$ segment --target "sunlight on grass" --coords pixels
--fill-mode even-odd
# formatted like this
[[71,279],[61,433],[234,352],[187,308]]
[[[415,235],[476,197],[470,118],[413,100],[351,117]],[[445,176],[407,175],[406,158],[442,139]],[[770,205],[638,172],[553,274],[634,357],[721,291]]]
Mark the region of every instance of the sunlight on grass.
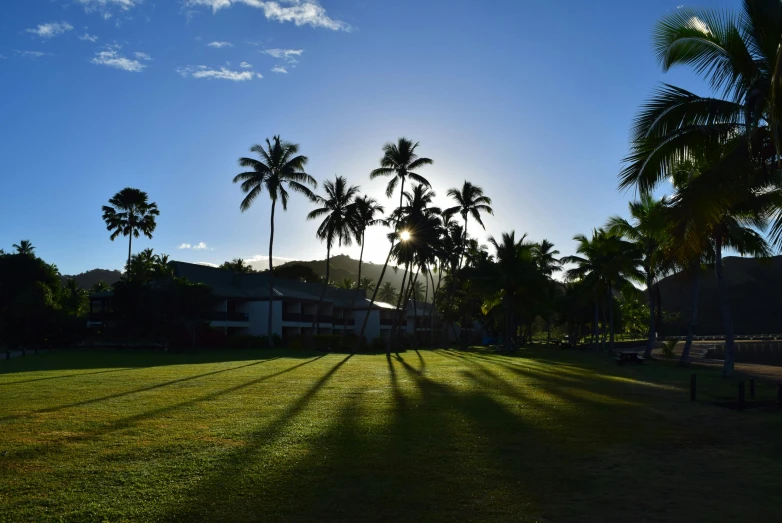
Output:
[[[380,519],[442,521],[463,520],[582,521],[584,513],[598,509],[603,521],[626,521],[629,515],[662,521],[694,519],[720,521],[739,514],[724,510],[709,494],[726,486],[751,463],[764,467],[752,472],[765,479],[742,493],[736,504],[767,520],[776,512],[769,502],[780,486],[782,466],[768,458],[775,452],[760,435],[780,428],[778,416],[749,412],[740,414],[704,403],[690,404],[680,385],[689,372],[654,364],[646,368],[624,368],[599,355],[536,349],[510,356],[475,350],[448,349],[384,355],[347,355],[276,351],[227,352],[184,355],[152,353],[55,353],[7,362],[0,370],[0,450],[8,451],[0,460],[0,512],[14,520],[110,521],[325,520],[363,521],[369,513]],[[650,496],[666,497],[652,517],[636,507],[645,507]],[[637,484],[640,488],[614,500],[616,484]],[[687,499],[699,498],[698,509],[687,510]],[[742,434],[742,446],[732,445],[737,434]]]

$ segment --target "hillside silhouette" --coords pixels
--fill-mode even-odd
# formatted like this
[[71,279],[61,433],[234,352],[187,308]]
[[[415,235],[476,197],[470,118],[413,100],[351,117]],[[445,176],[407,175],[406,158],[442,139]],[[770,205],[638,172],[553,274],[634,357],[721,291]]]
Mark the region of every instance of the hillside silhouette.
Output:
[[[355,282],[358,276],[358,260],[353,259],[346,255],[338,255],[332,257],[330,261],[330,279],[335,282],[340,281],[345,278],[349,278]],[[281,265],[278,267],[284,267],[292,265],[301,265],[309,267],[319,276],[325,276],[326,270],[326,264],[325,260],[312,260],[310,261],[291,261]],[[404,270],[400,268],[396,269],[389,265],[382,282],[391,282],[397,291],[401,288]],[[383,268],[383,264],[378,264],[370,263],[365,261],[362,265],[362,278],[367,277],[372,279],[375,284],[378,280]],[[419,276],[419,281],[425,285],[422,276]],[[437,281],[437,276],[435,276],[435,284]],[[431,299],[431,288],[430,290],[430,301]]]
[[118,281],[121,276],[121,272],[117,270],[94,269],[75,275],[63,275],[60,277],[64,280],[72,277],[76,279],[78,286],[84,289],[89,289],[94,285],[100,282],[101,280],[111,285]]
[[[729,257],[724,258],[724,274],[728,289],[735,334],[740,335],[775,334],[782,333],[782,320],[779,312],[782,308],[782,256],[775,256],[764,260],[753,258]],[[685,335],[691,307],[692,281],[678,273],[659,281],[663,308],[669,312],[678,314],[677,319],[664,324],[661,335]],[[698,319],[695,335],[722,335],[724,331],[716,277],[713,269],[708,269],[701,274],[699,294]]]

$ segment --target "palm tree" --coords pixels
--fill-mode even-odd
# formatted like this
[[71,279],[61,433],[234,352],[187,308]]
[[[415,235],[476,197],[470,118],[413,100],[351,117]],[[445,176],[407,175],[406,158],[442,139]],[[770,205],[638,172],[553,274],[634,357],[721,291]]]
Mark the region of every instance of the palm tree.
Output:
[[365,290],[374,289],[375,285],[373,280],[372,279],[368,277],[364,277],[359,280],[359,284],[357,288]]
[[[481,217],[482,212],[493,215],[493,210],[490,206],[492,202],[490,198],[484,195],[483,189],[465,180],[461,189],[457,188],[452,188],[447,191],[447,195],[453,199],[457,205],[445,210],[446,215],[460,214],[464,222],[463,233],[463,244],[467,245],[468,218],[472,216],[485,231],[485,226]],[[451,284],[449,303],[452,303],[455,290],[455,277]],[[463,260],[463,250],[460,254],[457,266],[457,271],[461,269]]]
[[127,265],[130,265],[133,237],[138,238],[141,233],[151,239],[156,226],[156,217],[160,214],[156,203],[150,203],[148,194],[138,189],[128,187],[115,194],[109,201],[109,205],[102,207],[103,219],[107,226],[107,230],[112,231],[110,238],[112,242],[120,235],[127,236],[129,240]]
[[534,244],[526,240],[526,234],[522,235],[520,239],[516,240],[515,231],[508,233],[503,233],[499,242],[492,236],[488,240],[495,250],[495,258],[496,262],[488,267],[492,274],[490,278],[498,291],[496,295],[502,303],[505,314],[505,331],[504,342],[506,349],[510,349],[516,329],[514,309],[514,303],[530,281],[535,279],[537,271],[533,255],[534,249]]
[[337,282],[335,286],[340,289],[346,290],[350,290],[354,288],[355,287],[355,283],[351,278],[347,277],[344,278]]
[[648,194],[644,194],[639,201],[630,202],[629,207],[632,222],[618,216],[610,217],[607,224],[608,231],[634,243],[643,254],[643,269],[650,311],[648,340],[644,356],[649,357],[654,346],[656,329],[655,320],[655,299],[654,286],[661,267],[665,261],[662,246],[667,240],[666,236],[668,224],[667,212],[668,200],[664,197],[658,201]]
[[575,235],[573,239],[578,242],[577,255],[563,257],[560,262],[577,266],[566,271],[566,278],[572,282],[583,282],[586,287],[593,288],[594,306],[592,343],[596,348],[599,337],[599,306],[600,286],[602,282],[603,261],[603,255],[601,251],[601,244],[606,236],[606,231],[594,228],[591,239],[582,234]]
[[325,217],[318,228],[316,234],[319,239],[326,242],[327,251],[325,280],[321,294],[317,304],[316,313],[313,323],[313,330],[317,335],[318,325],[318,319],[321,304],[328,286],[330,271],[330,254],[335,242],[340,246],[348,246],[352,244],[351,236],[356,231],[356,209],[354,205],[354,200],[359,190],[359,186],[350,186],[345,178],[337,175],[334,182],[328,180],[324,182],[325,197],[316,196],[315,201],[322,206],[310,212],[307,217],[308,220]]
[[428,180],[414,171],[424,166],[434,164],[431,159],[418,156],[415,151],[420,144],[403,137],[398,139],[397,143],[386,143],[383,147],[384,155],[380,162],[381,166],[370,173],[370,179],[391,176],[386,189],[386,197],[392,197],[397,185],[400,184],[399,208],[402,208],[405,181],[409,179],[427,187],[431,186]]
[[221,269],[230,270],[237,273],[243,273],[245,274],[254,273],[255,271],[251,265],[245,262],[245,260],[241,258],[234,258],[233,260],[225,262],[218,267]]
[[377,299],[382,302],[387,303],[392,303],[397,297],[397,293],[391,282],[385,282],[380,288],[379,292],[377,294]]
[[360,255],[359,259],[357,280],[359,284],[357,288],[356,296],[351,304],[351,312],[355,305],[355,300],[361,289],[368,290],[369,284],[363,280],[369,280],[361,277],[365,242],[365,236],[367,228],[378,225],[382,223],[380,217],[384,211],[384,207],[378,204],[377,200],[365,195],[364,196],[355,198],[354,205],[355,228],[354,233],[356,241],[361,245]]
[[534,245],[533,256],[540,273],[547,278],[546,284],[542,290],[541,295],[543,306],[543,310],[546,324],[547,338],[546,343],[549,344],[551,340],[551,320],[555,310],[555,296],[557,292],[556,284],[551,278],[554,273],[562,270],[560,260],[555,257],[561,253],[554,248],[554,244],[546,239],[544,239],[539,243]]
[[13,244],[12,246],[16,251],[17,254],[29,255],[33,255],[35,248],[29,240],[21,240],[19,244]]
[[269,250],[268,258],[269,264],[269,301],[267,331],[267,338],[270,346],[273,346],[272,331],[272,318],[274,289],[273,256],[274,226],[275,211],[277,200],[281,202],[283,211],[287,210],[289,195],[286,189],[300,193],[311,199],[316,198],[310,187],[317,188],[317,181],[303,170],[309,158],[298,154],[299,145],[282,141],[278,134],[271,141],[267,138],[265,147],[261,144],[252,145],[250,151],[258,155],[260,159],[241,157],[238,162],[240,166],[249,170],[233,177],[233,183],[241,183],[241,191],[246,194],[240,205],[241,212],[247,211],[265,188],[272,202],[271,208]]
[[555,257],[561,253],[554,248],[554,244],[546,239],[545,239],[534,246],[533,255],[539,270],[544,276],[551,277],[553,273],[561,271],[561,261]]

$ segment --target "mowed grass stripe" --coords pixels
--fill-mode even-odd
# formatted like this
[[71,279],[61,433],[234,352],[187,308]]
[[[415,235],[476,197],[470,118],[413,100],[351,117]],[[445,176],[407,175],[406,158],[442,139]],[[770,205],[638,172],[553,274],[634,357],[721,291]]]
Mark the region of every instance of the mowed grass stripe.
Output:
[[[475,520],[488,521],[565,521],[642,519],[647,521],[734,520],[749,515],[758,520],[772,520],[777,509],[772,500],[782,484],[778,444],[766,435],[781,428],[780,417],[758,412],[739,413],[701,402],[690,404],[683,387],[689,371],[654,362],[646,368],[620,368],[605,356],[534,348],[509,357],[478,350],[414,350],[392,355],[348,355],[277,351],[228,352],[196,354],[88,353],[45,354],[0,368],[0,451],[0,519],[4,521],[306,521],[332,519],[347,521]],[[727,504],[712,492],[734,488],[738,495]],[[749,474],[759,481],[736,487],[735,478]],[[705,370],[704,383],[714,378]]]

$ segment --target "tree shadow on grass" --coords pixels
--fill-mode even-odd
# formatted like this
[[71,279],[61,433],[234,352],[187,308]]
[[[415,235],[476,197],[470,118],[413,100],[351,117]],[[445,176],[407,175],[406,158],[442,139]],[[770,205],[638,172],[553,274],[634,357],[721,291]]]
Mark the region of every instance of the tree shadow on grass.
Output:
[[26,357],[19,357],[8,360],[0,359],[0,377],[16,373],[70,370],[147,368],[174,365],[200,364],[268,359],[272,357],[303,358],[310,358],[318,354],[313,351],[281,349],[220,349],[191,352],[168,352],[128,349],[108,349],[98,350],[70,349],[56,350]]
[[[342,359],[315,382],[302,396],[297,399],[272,421],[249,435],[247,445],[225,454],[210,475],[198,484],[198,487],[189,493],[185,502],[180,504],[164,519],[174,521],[189,521],[244,520],[255,521],[268,519],[252,511],[241,487],[244,479],[244,471],[262,457],[262,450],[283,436],[283,429],[309,405],[315,396],[335,374],[353,355],[351,354]],[[258,485],[259,488],[266,489],[268,485]]]
[[23,459],[36,458],[63,450],[65,442],[89,441],[97,437],[103,436],[132,427],[142,421],[154,418],[176,410],[186,408],[204,402],[213,400],[223,396],[246,388],[294,371],[306,365],[321,359],[325,355],[321,355],[288,368],[224,389],[164,407],[147,411],[110,422],[88,431],[48,440],[37,448],[13,455],[15,459]]
[[72,374],[61,375],[30,379],[26,380],[7,381],[0,381],[0,386],[8,386],[27,383],[60,379],[78,377],[94,375],[127,371],[139,369],[136,367],[127,367],[129,368],[112,369],[93,372],[87,372]]
[[257,365],[278,359],[280,357],[274,357],[268,359],[257,361],[247,364],[229,368],[212,371],[152,385],[145,387],[130,390],[78,402],[56,406],[20,414],[7,416],[0,418],[0,422],[30,417],[39,414],[45,414],[60,411],[65,409],[85,406],[130,395],[154,390],[180,383],[241,369]]

